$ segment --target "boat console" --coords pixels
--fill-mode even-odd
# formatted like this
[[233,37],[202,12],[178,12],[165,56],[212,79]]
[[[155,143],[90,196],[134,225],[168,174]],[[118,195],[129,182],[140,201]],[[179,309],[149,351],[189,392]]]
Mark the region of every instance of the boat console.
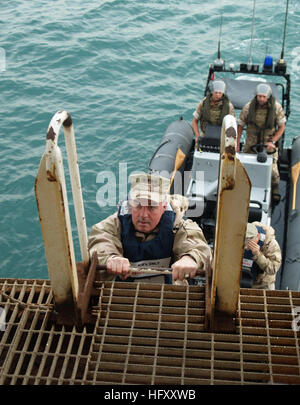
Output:
[[[218,177],[220,153],[214,153],[206,151],[195,151],[191,173],[191,179],[187,189],[186,195],[190,203],[190,207],[203,205],[203,214],[201,218],[201,224],[204,229],[215,226],[214,216],[217,200]],[[244,166],[252,184],[251,191],[249,211],[249,222],[258,221],[268,225],[270,224],[271,216],[270,210],[271,200],[271,185],[272,157],[268,156],[266,162],[258,162],[257,155],[253,154],[239,153],[238,157]]]

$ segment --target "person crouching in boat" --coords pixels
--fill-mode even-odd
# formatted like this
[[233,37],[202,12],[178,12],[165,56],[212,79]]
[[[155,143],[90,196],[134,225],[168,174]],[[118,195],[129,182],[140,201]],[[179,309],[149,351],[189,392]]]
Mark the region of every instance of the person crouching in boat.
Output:
[[[91,256],[96,250],[100,265],[106,265],[107,269],[101,276],[101,280],[119,280],[149,282],[161,282],[183,284],[189,278],[193,278],[196,274],[196,270],[202,267],[206,268],[211,265],[211,251],[199,226],[191,220],[184,220],[183,216],[188,207],[188,200],[180,195],[169,195],[170,180],[155,174],[139,173],[130,176],[131,187],[128,199],[121,202],[117,212],[93,226],[89,238],[89,248]],[[172,267],[172,276],[166,276],[167,280],[162,276],[130,276],[130,266],[139,267]]]
[[277,149],[273,155],[272,176],[272,197],[275,202],[280,201],[279,184],[280,178],[277,164],[278,158],[278,149],[276,146],[277,141],[279,140],[284,132],[286,120],[284,112],[280,103],[276,101],[272,95],[272,91],[270,86],[264,83],[260,83],[256,89],[256,96],[244,106],[239,116],[237,132],[237,151],[239,151],[240,144],[240,140],[244,126],[247,125],[245,145],[244,144],[243,152],[248,153],[256,153],[250,149],[251,147],[257,144],[263,144],[267,145],[267,152],[271,152]]
[[[225,115],[232,114],[235,118],[235,110],[233,105],[226,94],[225,95],[226,87],[224,80],[214,80],[212,83],[212,92],[200,102],[193,114],[193,118],[192,125],[195,135],[196,139],[196,149],[198,149],[199,141],[199,137],[204,137],[205,135],[206,127],[208,124],[216,126],[221,126]],[[200,131],[199,133],[199,121],[200,123]]]
[[252,223],[248,223],[247,226],[245,241],[245,248],[243,262],[243,270],[251,274],[253,284],[253,288],[262,289],[274,290],[275,286],[276,274],[280,267],[282,258],[280,247],[275,238],[275,234],[274,229],[270,226],[266,226],[257,221]]

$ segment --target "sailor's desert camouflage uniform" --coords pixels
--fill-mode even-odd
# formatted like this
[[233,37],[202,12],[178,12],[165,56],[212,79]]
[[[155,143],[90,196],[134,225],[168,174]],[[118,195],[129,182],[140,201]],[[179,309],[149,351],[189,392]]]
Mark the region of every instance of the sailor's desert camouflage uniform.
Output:
[[[249,153],[255,153],[251,151],[251,146],[252,146],[258,143],[257,128],[252,125],[247,126],[245,144],[242,152]],[[272,185],[278,185],[280,178],[277,164],[278,158],[278,148],[276,148],[276,152],[270,156],[274,157],[273,158],[272,171]],[[275,104],[276,126],[278,127],[284,124],[286,121],[285,115],[282,106],[275,100]],[[243,127],[248,124],[248,119],[249,109],[251,101],[250,100],[243,108],[239,116],[238,121],[238,125],[241,125]],[[265,121],[267,113],[267,108],[258,108],[256,113],[257,121],[258,125],[262,127]],[[269,141],[272,141],[276,130],[275,126],[273,129],[264,129],[264,138],[259,142],[265,144]]]
[[[221,114],[221,107],[223,102],[221,99],[219,102],[210,104],[210,114],[211,124],[216,126],[218,122]],[[205,136],[206,123],[201,119],[202,111],[204,102],[207,98],[205,96],[200,102],[193,114],[194,118],[195,118],[199,121],[200,119],[200,127],[201,131],[200,134],[201,137]],[[231,101],[229,99],[229,114],[235,117],[235,110],[233,105]]]
[[[203,264],[205,268],[211,265],[212,255],[211,250],[205,239],[202,231],[194,221],[183,219],[184,212],[188,209],[188,202],[186,198],[180,195],[170,195],[170,203],[176,215],[174,223],[174,232],[175,234],[173,248],[173,261],[179,260],[182,256],[187,255],[191,256],[195,261],[200,269]],[[96,250],[99,264],[106,264],[109,257],[116,256],[123,257],[123,249],[121,239],[121,225],[116,212],[104,220],[94,225],[89,236],[89,240],[88,244],[91,256]],[[152,239],[157,235],[158,227],[149,234],[146,234],[136,231],[135,235],[139,241],[144,242]],[[101,280],[111,280],[115,277],[104,270],[101,275]]]
[[253,288],[274,290],[275,286],[276,274],[280,267],[282,258],[281,253],[280,247],[278,243],[275,238],[275,233],[273,228],[265,226],[259,222],[253,222],[254,225],[260,226],[265,230],[266,234],[265,240],[263,246],[258,254],[253,256],[254,260],[263,272],[264,273],[258,274],[257,280],[253,283]]

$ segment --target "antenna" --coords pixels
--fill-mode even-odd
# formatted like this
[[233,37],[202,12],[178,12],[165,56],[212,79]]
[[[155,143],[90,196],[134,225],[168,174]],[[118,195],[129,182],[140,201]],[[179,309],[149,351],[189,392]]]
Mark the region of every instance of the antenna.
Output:
[[259,65],[252,64],[252,54],[253,42],[254,30],[255,16],[255,12],[256,0],[254,0],[253,3],[252,19],[251,36],[250,46],[249,59],[248,64],[240,64],[240,71],[245,72],[252,72],[257,73],[259,70]]
[[280,59],[277,63],[275,67],[275,72],[281,74],[285,74],[286,72],[286,63],[284,59],[284,50],[286,33],[287,23],[288,10],[288,6],[289,0],[287,0],[286,3],[285,21],[284,25],[283,40],[281,54]]
[[221,44],[222,26],[223,15],[221,12],[220,19],[220,25],[219,34],[218,47],[217,58],[214,62],[214,69],[217,71],[219,71],[223,70],[224,64],[224,62],[222,58],[221,57],[221,50],[220,52]]
[[221,38],[222,32],[222,25],[223,15],[221,12],[220,21],[219,37],[218,44],[218,54],[217,56],[219,60],[221,58],[220,49]]
[[253,3],[252,19],[251,36],[250,47],[249,60],[248,65],[251,66],[252,64],[252,54],[253,40],[254,28],[255,16],[255,12],[256,0],[254,0]]
[[284,52],[285,40],[286,32],[287,22],[288,10],[288,6],[289,0],[287,0],[286,5],[285,21],[284,26],[283,41],[281,55],[281,59],[284,59]]

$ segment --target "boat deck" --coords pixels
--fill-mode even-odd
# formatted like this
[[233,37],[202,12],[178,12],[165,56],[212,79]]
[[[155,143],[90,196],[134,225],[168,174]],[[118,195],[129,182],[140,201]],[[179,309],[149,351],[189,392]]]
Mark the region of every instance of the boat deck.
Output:
[[0,305],[2,322],[0,326],[0,385],[44,385],[161,384],[171,385],[230,384],[300,384],[300,333],[293,323],[293,311],[300,311],[300,292],[241,289],[236,322],[236,333],[212,333],[204,330],[205,302],[205,288],[198,286],[187,287],[167,285],[107,282],[94,282],[97,293],[91,309],[95,322],[79,329],[74,326],[59,325],[53,321],[53,307],[50,281],[44,280],[0,279]]

